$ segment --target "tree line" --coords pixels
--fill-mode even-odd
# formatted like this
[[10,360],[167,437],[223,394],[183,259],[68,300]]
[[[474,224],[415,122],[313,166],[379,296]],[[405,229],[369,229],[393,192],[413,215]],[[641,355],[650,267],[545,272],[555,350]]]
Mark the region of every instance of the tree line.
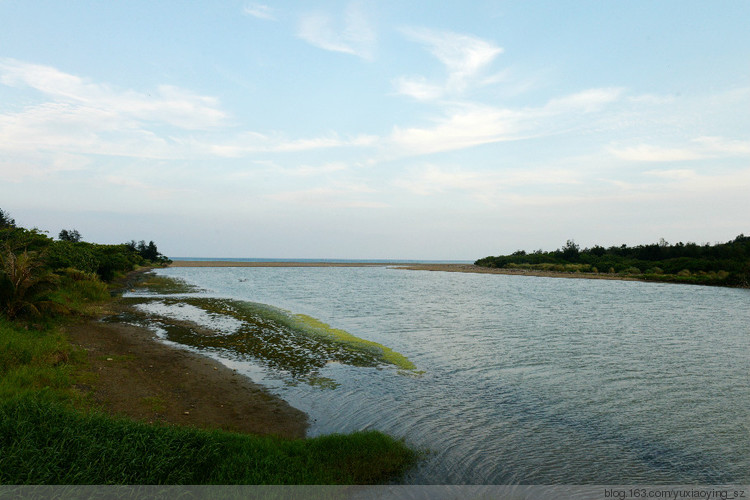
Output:
[[581,272],[623,274],[642,277],[649,280],[750,287],[750,237],[741,234],[732,240],[724,243],[709,244],[683,243],[670,244],[663,239],[656,243],[636,246],[621,245],[606,248],[599,245],[583,249],[572,240],[568,240],[561,248],[551,251],[536,250],[530,253],[520,250],[509,255],[489,256],[475,261],[476,265],[493,268],[520,268],[564,272]]
[[0,208],[0,312],[12,317],[25,313],[37,315],[44,309],[60,309],[51,298],[61,285],[70,281],[109,282],[139,266],[164,265],[172,261],[159,252],[152,240],[147,245],[144,241],[110,245],[96,244],[83,241],[80,233],[76,230],[63,229],[55,240],[36,228],[30,229],[19,227],[8,213]]

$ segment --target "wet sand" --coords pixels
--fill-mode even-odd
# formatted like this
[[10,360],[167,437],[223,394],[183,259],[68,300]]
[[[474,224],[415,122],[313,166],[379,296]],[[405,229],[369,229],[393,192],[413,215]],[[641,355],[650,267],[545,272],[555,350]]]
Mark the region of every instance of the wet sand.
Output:
[[[82,320],[66,327],[71,343],[85,351],[87,365],[82,371],[77,389],[90,397],[106,412],[153,423],[158,422],[210,429],[221,429],[246,433],[278,435],[287,438],[304,438],[308,423],[307,415],[243,376],[207,357],[160,343],[148,329],[120,323],[108,323],[96,320]],[[112,305],[115,313],[125,307],[119,303]]]

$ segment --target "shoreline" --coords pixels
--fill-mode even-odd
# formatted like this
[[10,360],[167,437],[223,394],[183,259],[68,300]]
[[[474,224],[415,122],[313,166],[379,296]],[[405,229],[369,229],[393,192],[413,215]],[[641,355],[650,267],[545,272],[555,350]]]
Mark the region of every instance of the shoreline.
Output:
[[174,261],[166,267],[188,268],[231,267],[279,267],[295,268],[306,267],[384,267],[403,270],[449,272],[507,275],[514,276],[574,279],[586,279],[620,281],[630,281],[646,283],[657,283],[738,288],[748,288],[741,286],[736,286],[717,283],[706,283],[686,281],[671,279],[656,279],[651,275],[647,278],[640,275],[629,275],[602,273],[545,271],[529,269],[507,268],[491,268],[472,264],[452,263],[436,263],[392,262],[338,262],[316,261],[264,261],[260,262],[248,261],[218,261],[205,260],[201,261]]
[[391,262],[387,263],[377,262],[366,262],[346,263],[318,261],[320,262],[270,261],[257,262],[249,261],[217,261],[204,260],[200,261],[174,261],[166,267],[184,268],[195,267],[205,268],[210,267],[288,267],[292,268],[297,267],[385,267],[404,270],[453,272],[508,275],[561,278],[594,279],[629,281],[647,281],[636,277],[614,275],[602,273],[574,273],[518,269],[492,268],[477,266],[473,264],[407,263]]
[[[64,329],[70,343],[84,354],[86,361],[76,377],[75,389],[108,414],[124,416],[149,423],[171,424],[208,429],[217,429],[259,435],[273,435],[289,439],[305,438],[309,424],[307,415],[249,378],[234,371],[213,358],[161,342],[150,329],[117,321],[109,322],[104,319],[129,311],[129,306],[116,297],[103,317],[83,319],[66,325]],[[128,275],[119,285],[129,288],[136,286],[145,271],[141,270]]]

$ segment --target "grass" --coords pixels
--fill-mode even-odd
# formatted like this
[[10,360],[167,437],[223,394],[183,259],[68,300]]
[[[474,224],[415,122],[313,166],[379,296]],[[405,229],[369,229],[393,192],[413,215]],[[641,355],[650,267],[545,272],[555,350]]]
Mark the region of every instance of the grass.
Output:
[[[420,455],[400,441],[379,432],[363,432],[296,440],[143,423],[109,416],[97,411],[88,399],[73,387],[80,379],[85,355],[71,346],[60,327],[70,318],[35,318],[31,324],[10,320],[0,315],[0,485],[19,484],[367,484],[386,483],[397,478],[416,463]],[[56,299],[65,302],[71,314],[88,316],[103,306],[103,289],[85,277],[79,280],[69,277],[66,287],[57,293]],[[162,407],[163,401],[156,397],[144,399],[155,408]]]
[[35,328],[10,321],[0,316],[0,399],[4,399],[41,391],[49,391],[58,392],[61,398],[68,397],[67,390],[72,384],[72,371],[71,360],[75,360],[78,356],[58,328],[39,325]]
[[93,413],[81,413],[42,397],[27,397],[5,400],[0,407],[0,484],[372,484],[387,481],[415,461],[416,455],[401,442],[377,432],[362,432],[349,435],[333,435],[304,440],[292,440],[168,426],[155,426]]

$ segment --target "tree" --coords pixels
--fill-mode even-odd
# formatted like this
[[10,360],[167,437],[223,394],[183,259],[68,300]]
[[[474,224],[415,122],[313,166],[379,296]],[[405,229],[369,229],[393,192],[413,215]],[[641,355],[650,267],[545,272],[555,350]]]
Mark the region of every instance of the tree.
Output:
[[69,231],[64,229],[59,232],[58,239],[62,241],[77,242],[81,241],[81,235],[78,231],[74,229]]
[[1,209],[0,210],[0,229],[8,229],[16,227],[14,218],[13,220],[8,213]]
[[562,256],[566,261],[573,262],[578,260],[579,258],[580,247],[572,240],[567,240],[566,244],[561,248]]
[[44,263],[35,252],[24,252],[16,254],[7,246],[0,255],[0,310],[12,319],[24,312],[37,317],[45,310],[63,310],[62,306],[49,300],[47,294],[56,287],[55,276],[45,268]]

